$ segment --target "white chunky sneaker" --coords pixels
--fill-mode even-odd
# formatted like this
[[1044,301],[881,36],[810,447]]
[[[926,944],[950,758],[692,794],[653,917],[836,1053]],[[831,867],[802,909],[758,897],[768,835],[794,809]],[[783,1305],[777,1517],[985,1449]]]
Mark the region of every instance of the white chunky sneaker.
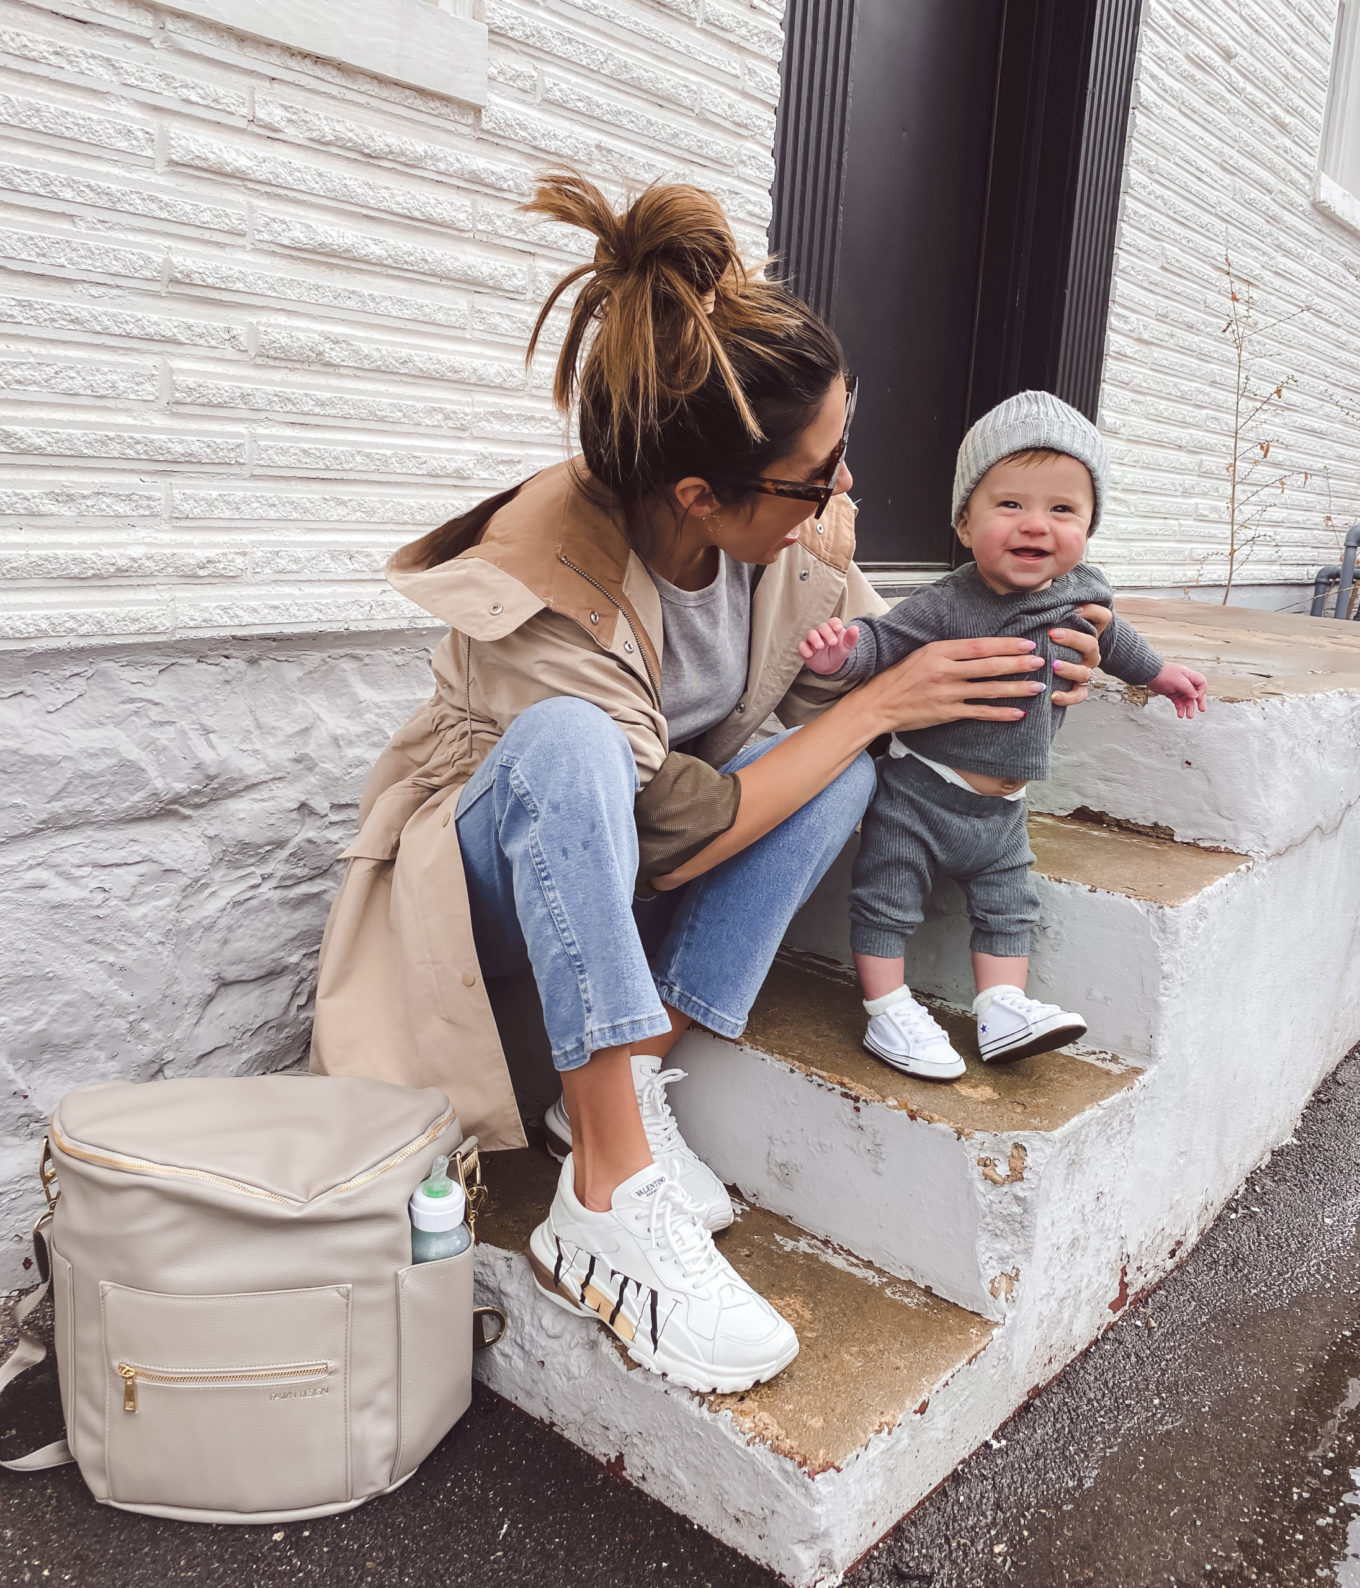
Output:
[[548,1216],[530,1235],[529,1258],[538,1288],[554,1303],[580,1316],[598,1316],[623,1344],[631,1359],[694,1391],[738,1392],[772,1377],[796,1357],[799,1342],[790,1324],[739,1276],[717,1250],[692,1201],[656,1164],[637,1173],[614,1190],[610,1212],[588,1211],[574,1195],[572,1157],[566,1157]]
[[1021,988],[1011,985],[999,985],[977,994],[973,1006],[977,1021],[979,1051],[984,1061],[991,1063],[1005,1062],[1052,1050],[1079,1039],[1086,1033],[1087,1025],[1081,1015],[1029,998]]
[[864,1006],[870,1017],[863,1046],[893,1067],[908,1074],[928,1079],[953,1079],[965,1073],[965,1062],[952,1047],[947,1035],[926,1009],[913,998],[905,986],[878,999],[866,1000]]
[[[718,1175],[703,1163],[683,1139],[666,1096],[666,1087],[686,1076],[682,1069],[661,1070],[661,1060],[652,1055],[634,1054],[631,1059],[634,1081],[646,1135],[654,1160],[700,1209],[703,1221],[710,1231],[722,1230],[733,1222],[734,1214],[730,1196]],[[572,1145],[571,1128],[563,1097],[549,1107],[544,1119],[548,1150],[560,1162],[570,1153]]]

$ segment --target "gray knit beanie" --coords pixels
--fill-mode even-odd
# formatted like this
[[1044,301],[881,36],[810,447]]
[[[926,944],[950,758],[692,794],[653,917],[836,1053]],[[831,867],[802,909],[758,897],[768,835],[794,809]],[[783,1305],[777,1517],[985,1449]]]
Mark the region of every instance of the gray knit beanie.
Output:
[[1109,467],[1105,445],[1094,425],[1082,414],[1051,393],[1026,390],[1005,400],[980,418],[965,435],[958,452],[952,502],[952,524],[956,526],[972,492],[991,466],[1017,453],[1044,447],[1070,456],[1087,466],[1094,487],[1094,510],[1089,529],[1093,533],[1099,525]]

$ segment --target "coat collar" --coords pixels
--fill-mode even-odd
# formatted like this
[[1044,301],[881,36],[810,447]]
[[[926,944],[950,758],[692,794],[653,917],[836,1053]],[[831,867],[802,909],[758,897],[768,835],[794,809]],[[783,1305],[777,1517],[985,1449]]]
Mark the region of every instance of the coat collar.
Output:
[[609,507],[607,495],[575,458],[534,475],[493,515],[477,544],[450,561],[425,570],[414,565],[412,545],[397,551],[386,566],[389,582],[400,593],[457,630],[481,641],[503,638],[545,607],[575,622],[606,649],[612,649],[621,616],[635,635],[653,680],[660,678],[659,633],[651,633],[625,592],[632,554],[621,511]]
[[[450,561],[427,570],[413,566],[411,545],[396,552],[387,565],[387,578],[396,590],[453,628],[482,641],[504,637],[545,607],[573,621],[606,650],[615,651],[620,619],[637,639],[652,685],[659,687],[661,638],[659,602],[630,599],[641,575],[650,593],[650,581],[629,540],[622,512],[577,457],[544,470],[524,483],[515,496],[493,515],[477,544]],[[819,522],[809,517],[800,528],[799,541],[780,556],[806,567],[809,559],[843,576],[854,551],[854,509],[844,497],[835,497]]]

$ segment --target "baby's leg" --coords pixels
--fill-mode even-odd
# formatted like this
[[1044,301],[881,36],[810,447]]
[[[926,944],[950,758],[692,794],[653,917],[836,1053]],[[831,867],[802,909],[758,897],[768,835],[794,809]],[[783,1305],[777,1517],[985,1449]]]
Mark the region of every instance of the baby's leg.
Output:
[[862,824],[861,842],[852,876],[850,915],[851,944],[869,1022],[863,1043],[870,1051],[904,1073],[937,1080],[951,1080],[964,1073],[964,1064],[929,1011],[914,1000],[905,981],[903,941],[921,923],[935,868],[930,807],[905,777],[881,769],[879,787]]
[[860,843],[853,869],[849,907],[851,947],[865,998],[875,1000],[904,985],[904,941],[921,923],[933,880],[934,860],[926,841],[921,813],[913,791],[881,773],[878,788],[862,821]]
[[1024,990],[1027,984],[1028,956],[1005,956],[972,950],[971,958],[976,990],[980,992],[999,985],[1014,986]]
[[1030,869],[1033,859],[1020,827],[1010,856],[1002,856],[998,865],[962,880],[973,924],[972,959],[978,994],[974,1002],[980,1055],[988,1063],[1004,1062],[1055,1049],[1084,1035],[1087,1027],[1081,1016],[1026,996],[1029,939],[1039,913],[1037,894]]
[[1019,854],[978,873],[958,879],[965,894],[972,923],[971,956],[978,992],[1000,985],[1025,987],[1031,936],[1039,917],[1039,901],[1030,868],[1033,859],[1021,829]]
[[878,999],[905,985],[905,962],[903,954],[893,957],[854,952],[853,958],[864,1000]]

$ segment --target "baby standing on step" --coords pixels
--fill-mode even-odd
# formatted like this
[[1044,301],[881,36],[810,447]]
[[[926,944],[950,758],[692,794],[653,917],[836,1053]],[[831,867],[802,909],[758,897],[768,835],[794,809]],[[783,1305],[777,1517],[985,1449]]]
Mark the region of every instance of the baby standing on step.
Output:
[[[955,1079],[965,1066],[941,1028],[905,983],[904,940],[920,924],[934,877],[941,871],[961,884],[969,908],[979,1052],[992,1064],[1055,1048],[1086,1033],[1083,1017],[1026,996],[1030,938],[1039,913],[1026,827],[1025,785],[1048,776],[1051,743],[1065,712],[1038,695],[1022,721],[965,719],[894,736],[863,824],[850,901],[851,943],[868,1017],[865,1047],[901,1071],[934,1079]],[[1099,522],[1109,469],[1100,434],[1083,415],[1047,392],[1022,392],[990,411],[965,435],[957,459],[952,513],[956,534],[975,559],[882,615],[845,625],[835,618],[810,631],[798,647],[805,665],[820,675],[859,684],[930,641],[999,635],[1028,638],[1048,663],[1073,656],[1048,634],[1055,625],[1095,632],[1073,609],[1090,601],[1112,607],[1113,595],[1102,573],[1080,560]],[[1200,673],[1164,661],[1116,614],[1100,637],[1101,667],[1116,677],[1170,698],[1182,719],[1206,708],[1206,681]]]

